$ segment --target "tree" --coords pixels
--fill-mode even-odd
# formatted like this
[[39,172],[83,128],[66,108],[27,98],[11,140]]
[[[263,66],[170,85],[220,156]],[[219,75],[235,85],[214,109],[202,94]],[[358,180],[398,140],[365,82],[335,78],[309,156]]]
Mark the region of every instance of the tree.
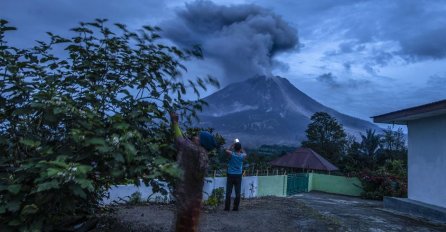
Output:
[[361,140],[362,138],[361,145],[361,153],[369,157],[375,158],[380,145],[380,141],[381,137],[380,135],[376,134],[375,130],[369,129],[367,129],[365,135],[361,133]]
[[355,137],[351,136],[348,138],[347,147],[347,156],[343,158],[342,165],[342,169],[347,172],[357,173],[365,169],[374,170],[377,162],[377,159],[380,153],[381,136],[371,129],[367,129],[365,134],[361,134],[361,142],[357,142]]
[[405,163],[407,163],[407,150],[405,136],[403,131],[400,127],[397,131],[392,130],[389,126],[384,132],[381,138],[380,143],[380,156],[378,162],[383,165],[387,159],[393,160],[396,159],[401,160]]
[[324,112],[317,112],[311,116],[312,122],[308,126],[306,132],[307,140],[302,142],[302,146],[310,148],[327,158],[330,161],[336,164],[338,163],[341,157],[345,152],[347,141],[347,137],[341,124],[340,124],[332,117],[328,113]]
[[[133,182],[140,185],[140,180],[157,190],[157,183],[154,179],[172,181],[178,174],[174,159],[175,151],[172,145],[173,140],[167,115],[168,110],[179,112],[190,121],[205,103],[201,100],[191,101],[181,98],[190,87],[198,94],[198,88],[204,88],[208,84],[218,85],[217,81],[211,78],[188,81],[186,86],[180,77],[186,69],[181,62],[194,57],[201,58],[201,49],[183,50],[160,43],[159,28],[146,26],[136,33],[128,30],[123,24],[116,24],[117,29],[112,30],[105,25],[107,20],[99,20],[89,23],[81,23],[79,27],[70,30],[75,34],[70,39],[49,33],[50,42],[39,41],[35,48],[21,49],[9,46],[5,38],[5,33],[14,29],[4,20],[0,20],[0,150],[2,156],[0,160],[0,230],[52,230],[54,225],[63,223],[64,217],[80,216],[93,213],[108,187],[113,184]],[[61,55],[53,50],[66,51]]]

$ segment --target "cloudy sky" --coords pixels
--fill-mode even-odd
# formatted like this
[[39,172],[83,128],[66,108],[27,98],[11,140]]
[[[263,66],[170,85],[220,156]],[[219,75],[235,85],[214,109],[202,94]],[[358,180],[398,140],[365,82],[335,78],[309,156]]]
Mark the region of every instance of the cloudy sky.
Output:
[[446,1],[402,0],[398,1],[378,0],[256,0],[187,1],[131,0],[122,1],[114,0],[20,0],[1,0],[0,18],[6,19],[20,30],[9,35],[8,40],[17,46],[31,47],[35,40],[44,40],[46,31],[69,35],[68,29],[76,26],[79,21],[90,21],[96,18],[106,18],[113,22],[124,23],[135,29],[143,25],[160,25],[163,30],[163,35],[179,46],[188,46],[199,44],[203,47],[205,60],[188,62],[190,76],[210,74],[218,78],[223,85],[260,75],[277,75],[288,78],[296,87],[318,101],[343,113],[369,120],[369,117],[399,109],[446,99],[446,13]]

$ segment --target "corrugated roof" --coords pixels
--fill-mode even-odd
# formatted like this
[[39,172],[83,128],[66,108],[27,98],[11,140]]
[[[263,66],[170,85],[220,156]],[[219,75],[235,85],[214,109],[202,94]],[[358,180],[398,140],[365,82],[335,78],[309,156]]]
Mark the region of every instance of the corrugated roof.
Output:
[[441,101],[434,102],[418,106],[404,109],[372,117],[375,123],[386,123],[403,124],[407,124],[407,121],[419,119],[428,117],[432,117],[440,115],[446,115],[446,99]]
[[298,149],[285,155],[278,158],[270,162],[271,165],[280,167],[299,168],[309,169],[313,170],[332,171],[338,170],[339,169],[321,156],[309,148],[298,148]]

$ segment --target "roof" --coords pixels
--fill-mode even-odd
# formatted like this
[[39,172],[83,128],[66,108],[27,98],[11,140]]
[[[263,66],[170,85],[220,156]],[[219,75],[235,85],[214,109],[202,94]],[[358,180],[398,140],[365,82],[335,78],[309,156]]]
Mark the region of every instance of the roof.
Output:
[[398,111],[392,112],[385,114],[372,117],[375,123],[388,123],[405,125],[409,121],[424,118],[437,116],[446,114],[446,99],[441,101],[434,102],[427,104],[418,106],[400,110]]
[[298,148],[298,149],[285,155],[278,158],[269,163],[273,166],[284,167],[297,168],[301,168],[315,170],[334,171],[339,169],[321,156],[309,148]]

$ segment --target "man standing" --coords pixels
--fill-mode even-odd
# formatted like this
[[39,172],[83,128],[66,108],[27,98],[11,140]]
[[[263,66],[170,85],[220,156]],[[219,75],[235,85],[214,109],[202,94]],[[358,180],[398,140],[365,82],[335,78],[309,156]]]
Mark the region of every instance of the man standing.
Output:
[[182,172],[181,177],[176,184],[175,189],[176,205],[177,207],[175,227],[178,232],[198,231],[199,219],[201,207],[204,180],[206,173],[208,161],[208,152],[216,147],[216,143],[213,136],[209,133],[204,131],[200,132],[199,136],[194,136],[190,140],[184,137],[178,125],[178,117],[175,113],[171,113],[172,126],[176,141],[176,146],[178,151],[177,156],[177,162]]
[[225,206],[224,210],[229,212],[230,208],[232,189],[235,188],[235,193],[236,197],[235,198],[233,207],[233,211],[238,211],[240,201],[240,197],[242,177],[242,171],[243,161],[247,155],[242,148],[241,144],[237,141],[233,144],[232,144],[230,148],[225,151],[230,158],[228,163],[227,176],[226,197],[225,202]]

